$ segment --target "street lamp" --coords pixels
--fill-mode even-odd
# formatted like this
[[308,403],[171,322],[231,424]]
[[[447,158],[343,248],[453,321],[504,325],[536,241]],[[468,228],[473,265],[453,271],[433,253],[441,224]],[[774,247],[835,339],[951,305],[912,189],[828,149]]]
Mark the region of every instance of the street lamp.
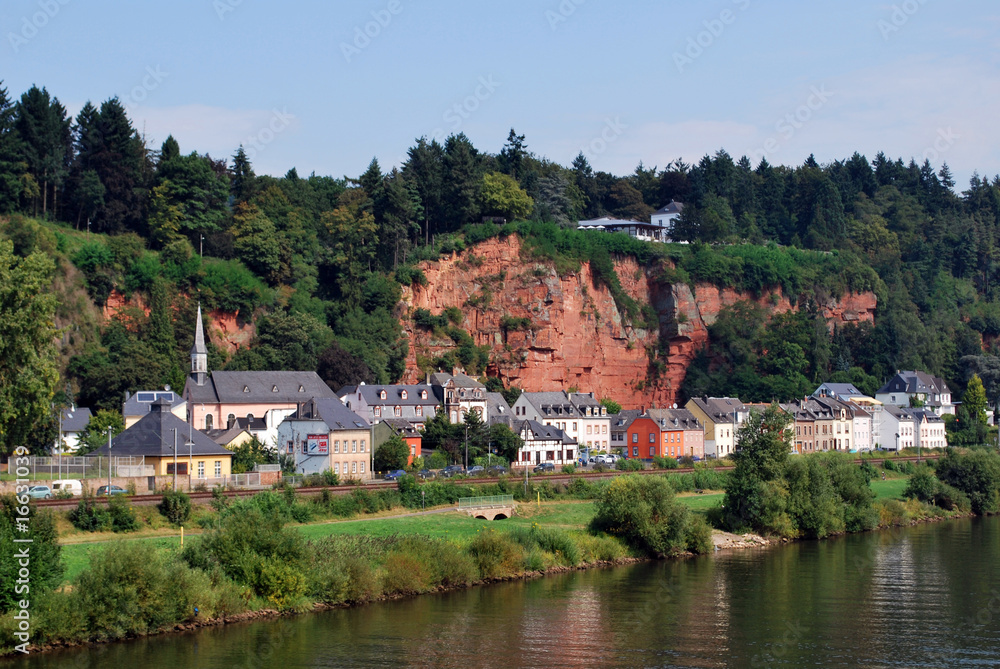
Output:
[[173,427],[173,447],[174,455],[173,472],[173,476],[172,489],[176,491],[177,487],[177,429]]

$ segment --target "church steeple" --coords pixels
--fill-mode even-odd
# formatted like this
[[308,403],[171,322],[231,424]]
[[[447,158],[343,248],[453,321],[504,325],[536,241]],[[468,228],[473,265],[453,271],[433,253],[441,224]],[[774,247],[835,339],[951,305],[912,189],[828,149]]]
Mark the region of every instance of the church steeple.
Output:
[[191,376],[198,386],[203,386],[207,378],[208,368],[208,353],[205,341],[201,309],[200,303],[198,307],[194,344],[190,352],[191,362]]

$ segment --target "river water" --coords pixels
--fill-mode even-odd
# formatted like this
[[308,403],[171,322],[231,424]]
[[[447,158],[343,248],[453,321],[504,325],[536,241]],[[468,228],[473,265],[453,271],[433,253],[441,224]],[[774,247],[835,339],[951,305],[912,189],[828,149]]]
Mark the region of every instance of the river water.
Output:
[[52,653],[0,665],[4,667],[59,668],[137,667],[143,669],[267,667],[273,669],[418,666],[456,667],[1000,667],[1000,518],[941,523],[835,539],[724,553],[692,559],[581,572],[369,606],[162,637],[83,650]]

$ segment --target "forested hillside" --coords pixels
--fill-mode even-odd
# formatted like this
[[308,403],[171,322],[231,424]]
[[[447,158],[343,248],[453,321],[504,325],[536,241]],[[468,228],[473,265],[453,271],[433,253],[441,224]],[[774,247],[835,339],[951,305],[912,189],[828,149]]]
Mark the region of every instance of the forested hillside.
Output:
[[[317,369],[331,385],[401,378],[408,349],[401,322],[415,317],[400,308],[401,287],[426,280],[417,266],[491,237],[518,233],[531,260],[549,262],[560,274],[589,261],[594,279],[608,287],[624,317],[640,327],[657,327],[649,305],[637,304],[623,292],[611,258],[633,255],[653,281],[672,283],[708,282],[766,296],[774,286],[800,304],[799,312],[772,319],[749,304],[726,309],[711,330],[710,345],[691,367],[683,389],[689,394],[735,394],[748,401],[796,394],[820,380],[850,380],[869,391],[897,368],[918,368],[943,376],[960,392],[973,371],[983,378],[991,403],[1000,395],[1000,359],[992,355],[1000,326],[996,240],[1000,226],[1000,179],[975,178],[959,194],[947,167],[858,155],[823,166],[811,158],[798,168],[735,160],[722,150],[692,166],[677,160],[662,168],[643,166],[624,177],[593,170],[582,153],[567,167],[535,155],[513,129],[498,153],[477,149],[463,133],[440,142],[417,139],[401,168],[384,173],[376,159],[359,177],[300,176],[293,167],[282,177],[258,176],[241,146],[232,156],[207,156],[168,137],[155,146],[135,129],[119,99],[86,105],[74,119],[46,89],[34,87],[16,99],[0,87],[0,215],[9,250],[0,268],[6,273],[27,267],[52,287],[58,345],[42,351],[61,374],[43,372],[32,404],[0,427],[4,449],[17,432],[10,425],[52,422],[39,408],[54,400],[117,410],[126,391],[184,383],[196,306],[232,312],[255,325],[255,340],[231,356],[212,350],[212,369]],[[673,199],[687,204],[677,233],[691,245],[649,245],[618,235],[575,231],[575,221],[605,215],[642,220]],[[880,299],[875,322],[828,331],[818,308],[825,298],[849,291],[874,291]],[[113,290],[140,295],[150,314],[136,308],[105,324],[99,311]],[[458,362],[481,374],[489,364],[453,326]],[[651,374],[668,352],[650,351]],[[14,379],[11,362],[3,360],[0,379]],[[456,356],[428,363],[449,365]]]

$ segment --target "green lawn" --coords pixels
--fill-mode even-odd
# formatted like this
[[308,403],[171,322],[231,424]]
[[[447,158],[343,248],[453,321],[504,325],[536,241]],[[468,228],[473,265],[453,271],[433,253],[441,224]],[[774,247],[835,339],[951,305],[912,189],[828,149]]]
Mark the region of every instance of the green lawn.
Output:
[[[83,543],[69,544],[61,546],[62,560],[65,568],[64,581],[69,582],[85,569],[89,564],[91,552],[102,550],[107,546],[109,542],[97,542],[93,543]],[[155,542],[154,545],[169,550],[180,550],[180,537],[129,539],[123,536],[121,540]]]
[[877,499],[902,499],[902,494],[909,482],[909,477],[891,478],[886,480],[876,479],[871,481],[870,486],[875,491]]

